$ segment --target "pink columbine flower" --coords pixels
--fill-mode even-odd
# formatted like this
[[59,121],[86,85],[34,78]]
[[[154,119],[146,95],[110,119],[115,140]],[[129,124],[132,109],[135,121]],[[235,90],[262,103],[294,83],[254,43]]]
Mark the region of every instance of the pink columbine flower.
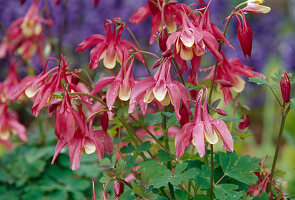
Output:
[[204,104],[202,105],[203,90],[200,90],[197,97],[194,119],[190,122],[183,126],[180,131],[180,134],[176,135],[175,142],[175,149],[178,159],[182,156],[187,146],[189,146],[191,142],[195,145],[200,156],[203,157],[205,154],[205,139],[211,144],[216,144],[218,141],[218,134],[222,139],[224,144],[224,148],[228,151],[233,152],[234,146],[232,136],[227,126],[223,120],[219,119],[213,119],[209,114],[207,108],[207,104],[208,92],[206,88],[206,96]]
[[242,11],[241,13],[242,17],[242,23],[240,20],[238,16],[239,15],[236,15],[237,21],[238,19],[237,29],[237,33],[241,48],[242,48],[243,53],[246,59],[247,54],[249,58],[251,57],[252,45],[253,37],[253,33],[251,28],[249,24],[246,19],[245,15]]
[[121,68],[117,76],[107,77],[101,78],[95,85],[91,94],[94,95],[101,91],[104,88],[108,85],[111,84],[111,85],[108,89],[106,95],[106,102],[108,106],[109,110],[111,110],[115,101],[117,97],[118,96],[120,100],[124,101],[128,101],[130,97],[131,90],[134,86],[136,81],[133,76],[132,70],[134,61],[134,58],[131,58],[131,63],[126,65],[124,63]]
[[260,13],[267,13],[271,11],[271,8],[266,6],[260,5],[261,4],[265,1],[263,0],[248,0],[247,5],[247,6],[239,11],[243,12]]
[[[218,84],[217,88],[223,92],[224,99],[225,105],[229,104],[232,100],[232,96],[231,89],[236,92],[238,93],[242,92],[245,86],[245,81],[241,78],[241,74],[247,77],[253,77],[264,76],[260,73],[256,72],[251,69],[253,69],[252,67],[243,65],[239,59],[238,58],[234,58],[227,60],[223,53],[222,52],[223,58],[223,62],[221,63],[217,66],[216,77],[215,79]],[[213,75],[214,66],[211,67],[207,69],[212,69],[211,73],[204,79],[210,78],[212,81]]]
[[181,12],[182,20],[182,28],[181,30],[170,35],[167,41],[167,49],[170,49],[174,43],[175,48],[174,53],[174,58],[181,67],[179,73],[184,73],[187,69],[187,65],[185,61],[191,61],[192,70],[190,76],[193,78],[195,78],[199,68],[201,60],[201,56],[206,52],[206,47],[209,49],[219,62],[222,62],[223,58],[219,52],[219,48],[217,39],[222,39],[228,46],[232,47],[225,38],[219,29],[211,22],[208,8],[209,3],[200,17],[199,15],[194,21],[190,21],[187,16],[185,12]]
[[[26,76],[20,83],[18,88],[17,86],[14,90],[9,93],[10,100],[14,101],[24,92],[30,98],[37,96],[34,100],[34,104],[32,108],[32,112],[34,116],[38,116],[42,108],[48,105],[53,101],[52,94],[59,92],[64,92],[64,85],[67,84],[69,85],[69,89],[74,92],[83,92],[80,87],[70,81],[72,76],[73,72],[67,71],[68,66],[73,63],[66,63],[65,56],[61,55],[61,59],[52,58],[48,59],[46,63],[43,71],[37,76]],[[46,73],[47,65],[50,60],[55,60],[58,62],[58,66],[53,68]],[[80,98],[85,102],[87,102],[87,100],[84,96]],[[61,81],[65,81],[65,84]]]
[[43,39],[43,33],[44,31],[42,27],[41,22],[47,25],[51,25],[53,23],[52,20],[45,19],[39,16],[38,6],[39,0],[35,0],[25,16],[18,19],[14,21],[7,31],[7,36],[3,40],[0,46],[0,58],[4,58],[7,53],[11,54],[15,53],[20,55],[24,59],[30,59],[37,50],[40,60],[43,60],[43,55],[41,46]]
[[138,104],[143,101],[141,105],[143,113],[144,115],[148,103],[150,103],[155,99],[163,106],[167,106],[171,103],[174,107],[177,120],[180,120],[181,117],[179,111],[181,102],[183,103],[188,111],[186,112],[190,113],[188,102],[188,94],[186,89],[184,85],[183,85],[177,81],[172,81],[170,73],[171,63],[171,59],[165,59],[153,77],[146,78],[138,82],[133,88],[131,92],[129,107],[129,113],[133,112]]
[[[111,138],[106,134],[104,130],[92,130],[92,121],[91,119],[88,125],[85,116],[82,110],[82,105],[78,105],[78,112],[71,107],[71,113],[77,125],[77,128],[69,141],[64,135],[60,135],[58,143],[57,143],[54,156],[52,160],[52,165],[56,159],[62,148],[66,145],[68,145],[69,153],[70,157],[71,167],[74,170],[78,169],[80,165],[80,161],[82,152],[89,154],[96,152],[99,160],[103,159],[104,153],[110,154],[112,153],[113,145]],[[64,119],[59,118],[63,121]]]
[[[90,52],[90,58],[89,69],[95,69],[98,65],[100,60],[103,59],[103,63],[105,67],[109,69],[113,69],[116,65],[116,61],[121,64],[125,63],[129,56],[129,50],[137,49],[135,45],[130,42],[126,40],[120,40],[124,26],[124,23],[119,26],[117,34],[116,33],[116,26],[114,22],[107,19],[104,24],[105,34],[106,36],[101,35],[97,34],[92,35],[79,44],[76,50],[81,52],[85,50],[91,46],[96,45]],[[141,54],[136,54],[136,57],[143,63],[145,63]]]
[[8,104],[6,103],[2,104],[1,102],[0,105],[0,139],[4,141],[8,141],[10,137],[11,134],[17,134],[20,139],[25,142],[26,140],[27,142],[26,130],[25,126],[24,126],[17,121],[17,114],[14,112],[10,112],[8,109]]
[[[175,32],[177,30],[177,26],[181,26],[181,20],[178,16],[179,11],[183,11],[184,9],[187,14],[191,14],[192,19],[195,15],[191,13],[192,11],[187,5],[182,3],[178,3],[174,1],[169,1],[167,4],[166,1],[161,0],[157,1],[153,0],[148,0],[148,4],[142,7],[135,11],[129,19],[130,24],[131,23],[138,24],[140,23],[146,18],[150,15],[153,15],[152,20],[152,27],[150,39],[150,44],[153,44],[156,38],[157,32],[162,24],[166,27],[167,27],[169,33]],[[162,12],[164,17],[164,22],[162,22]]]

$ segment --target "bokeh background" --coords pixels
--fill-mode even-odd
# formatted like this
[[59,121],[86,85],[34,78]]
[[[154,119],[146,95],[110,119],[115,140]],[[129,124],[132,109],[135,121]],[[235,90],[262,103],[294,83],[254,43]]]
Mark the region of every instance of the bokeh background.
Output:
[[[29,109],[17,104],[13,107],[20,114],[20,121],[28,127],[29,143],[23,144],[16,138],[12,141],[19,147],[13,150],[7,150],[0,146],[0,199],[19,199],[20,195],[24,199],[41,199],[45,196],[50,199],[91,199],[91,179],[96,180],[101,174],[97,169],[97,161],[95,155],[84,157],[80,168],[74,172],[70,170],[67,152],[58,157],[57,165],[51,166],[50,161],[53,155],[55,142],[54,135],[52,128],[53,122],[47,119],[45,112],[34,121]],[[86,68],[89,61],[89,51],[78,53],[74,51],[77,45],[87,37],[96,33],[104,34],[103,23],[105,19],[121,17],[133,31],[144,49],[155,52],[158,45],[148,46],[151,24],[151,16],[138,25],[128,24],[128,18],[136,9],[146,4],[146,0],[100,0],[99,5],[95,9],[91,0],[63,0],[60,5],[54,5],[53,0],[40,0],[40,11],[43,16],[53,19],[54,24],[46,29],[46,37],[49,45],[52,49],[51,56],[57,56],[62,52],[73,63],[75,68],[82,67]],[[273,8],[269,14],[248,14],[247,19],[252,28],[254,36],[252,55],[251,59],[244,59],[236,34],[236,19],[231,23],[227,37],[236,50],[224,47],[225,54],[230,58],[235,57],[241,58],[244,64],[254,67],[258,71],[270,77],[281,69],[291,72],[295,71],[295,0],[267,0],[264,4]],[[238,153],[245,153],[263,158],[269,155],[264,167],[270,167],[274,153],[280,118],[280,108],[269,90],[264,86],[247,83],[246,89],[241,95],[241,102],[250,108],[249,114],[251,123],[248,131],[251,135],[244,140],[236,142],[235,149]],[[281,171],[277,174],[283,192],[287,192],[291,196],[295,196],[295,112],[291,111],[287,119],[281,152],[277,167]],[[0,0],[0,40],[5,35],[5,31],[14,20],[24,15],[33,1],[28,0],[22,5],[16,0]],[[210,8],[212,21],[219,27],[223,29],[223,21],[229,14],[235,6],[243,1],[237,0],[213,0]],[[0,63],[0,81],[4,80],[8,72],[8,62],[5,58]],[[134,69],[137,77],[146,75],[145,71],[139,63]],[[35,57],[33,65],[37,73],[43,69],[42,63]],[[211,66],[215,61],[208,57],[201,67]],[[91,74],[93,78],[105,75],[99,69]],[[126,31],[121,36],[125,39],[132,40]],[[184,0],[181,2],[196,3],[191,0]],[[45,118],[47,124],[40,125]],[[151,63],[155,60],[151,59],[147,61]],[[295,89],[291,92],[294,97]],[[219,98],[217,93],[214,98]],[[25,64],[23,67],[25,75]],[[279,90],[275,91],[280,95]]]

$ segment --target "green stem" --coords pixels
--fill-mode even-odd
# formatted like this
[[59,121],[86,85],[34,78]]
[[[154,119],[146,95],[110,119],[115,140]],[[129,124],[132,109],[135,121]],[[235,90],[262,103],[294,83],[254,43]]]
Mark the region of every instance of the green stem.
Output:
[[171,154],[169,150],[153,135],[154,134],[150,132],[141,122],[136,119],[131,115],[129,116],[143,129],[153,138],[158,145],[162,147],[162,149],[166,151],[175,161],[176,159],[173,154]]
[[[163,121],[162,122],[162,130],[164,137],[165,145],[167,150],[170,152],[169,141],[168,130],[166,126],[166,114],[165,116],[162,112]],[[169,181],[168,185],[171,197],[171,199],[175,199],[175,195],[173,186]],[[167,164],[167,167],[170,171],[171,169],[171,164],[170,160]],[[164,112],[166,112],[166,107],[164,107]]]
[[213,200],[213,193],[214,183],[213,185],[214,179],[214,153],[213,144],[210,144],[211,152],[211,171],[210,184],[211,188],[210,186],[210,200]]
[[69,93],[69,95],[80,95],[89,97],[94,99],[94,100],[99,102],[107,108],[107,104],[102,100],[92,95],[85,93],[76,92],[74,93]]
[[[128,31],[135,42],[139,50],[142,51],[142,49],[140,45],[135,36],[129,27],[125,24],[124,25],[124,26]],[[145,64],[145,66],[150,77],[152,76],[150,71],[148,67],[146,59],[143,53],[142,54]]]
[[43,119],[42,121],[41,116],[40,114],[38,118],[37,116],[37,120],[40,134],[40,144],[43,145],[45,143],[46,139],[46,135],[43,124]]
[[[218,64],[218,60],[217,60],[214,67],[214,72],[212,81],[210,89],[208,104],[209,103],[208,105],[211,105],[211,101],[213,90],[215,83],[216,73]],[[227,21],[227,22],[224,29],[223,34],[225,37],[229,24],[229,23],[234,15],[232,12],[228,20]],[[220,43],[218,51],[221,52],[223,44],[224,43]]]
[[280,127],[276,149],[275,154],[272,165],[271,172],[268,185],[267,188],[267,193],[270,193],[275,169],[279,153],[281,144],[282,137],[284,128],[285,122],[287,115],[290,110],[290,104],[286,110],[285,112],[284,107],[283,105],[282,108],[281,115],[282,115]]

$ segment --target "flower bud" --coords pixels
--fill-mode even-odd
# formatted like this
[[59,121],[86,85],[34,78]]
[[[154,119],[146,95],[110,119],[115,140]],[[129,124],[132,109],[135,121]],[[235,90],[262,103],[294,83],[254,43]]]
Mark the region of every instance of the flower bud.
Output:
[[284,103],[289,103],[290,101],[290,100],[291,84],[287,73],[285,72],[284,71],[281,77],[280,84],[281,89],[282,97],[284,101]]
[[117,198],[124,192],[124,184],[121,182],[114,182],[113,187],[115,194]]
[[249,127],[250,123],[249,117],[248,114],[243,115],[240,119],[242,119],[243,121],[244,122],[240,122],[239,125],[239,129],[242,130],[248,127]]
[[159,34],[159,46],[162,52],[165,52],[167,48],[166,43],[166,42],[168,38],[168,33],[166,28],[162,28]]
[[228,115],[225,110],[224,110],[220,108],[216,109],[216,110],[219,115],[227,116]]

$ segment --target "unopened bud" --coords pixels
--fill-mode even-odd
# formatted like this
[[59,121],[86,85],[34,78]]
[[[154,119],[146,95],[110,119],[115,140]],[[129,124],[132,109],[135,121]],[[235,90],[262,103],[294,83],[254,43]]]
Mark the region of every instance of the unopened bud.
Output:
[[116,197],[119,197],[124,191],[124,184],[121,182],[114,182],[113,187]]
[[242,130],[246,128],[250,125],[250,122],[248,114],[243,115],[240,119],[244,120],[243,121],[239,123],[239,129]]
[[168,38],[168,33],[166,28],[162,28],[159,34],[159,46],[162,52],[165,52],[167,49],[166,42]]
[[107,132],[108,126],[108,114],[106,112],[102,112],[100,115],[100,120],[102,128],[105,132]]
[[290,100],[291,84],[287,73],[285,72],[284,71],[281,77],[280,84],[281,89],[282,97],[284,101],[284,103],[289,103],[290,101]]
[[215,110],[218,111],[216,112],[220,115],[227,116],[228,115],[225,110],[219,108]]

